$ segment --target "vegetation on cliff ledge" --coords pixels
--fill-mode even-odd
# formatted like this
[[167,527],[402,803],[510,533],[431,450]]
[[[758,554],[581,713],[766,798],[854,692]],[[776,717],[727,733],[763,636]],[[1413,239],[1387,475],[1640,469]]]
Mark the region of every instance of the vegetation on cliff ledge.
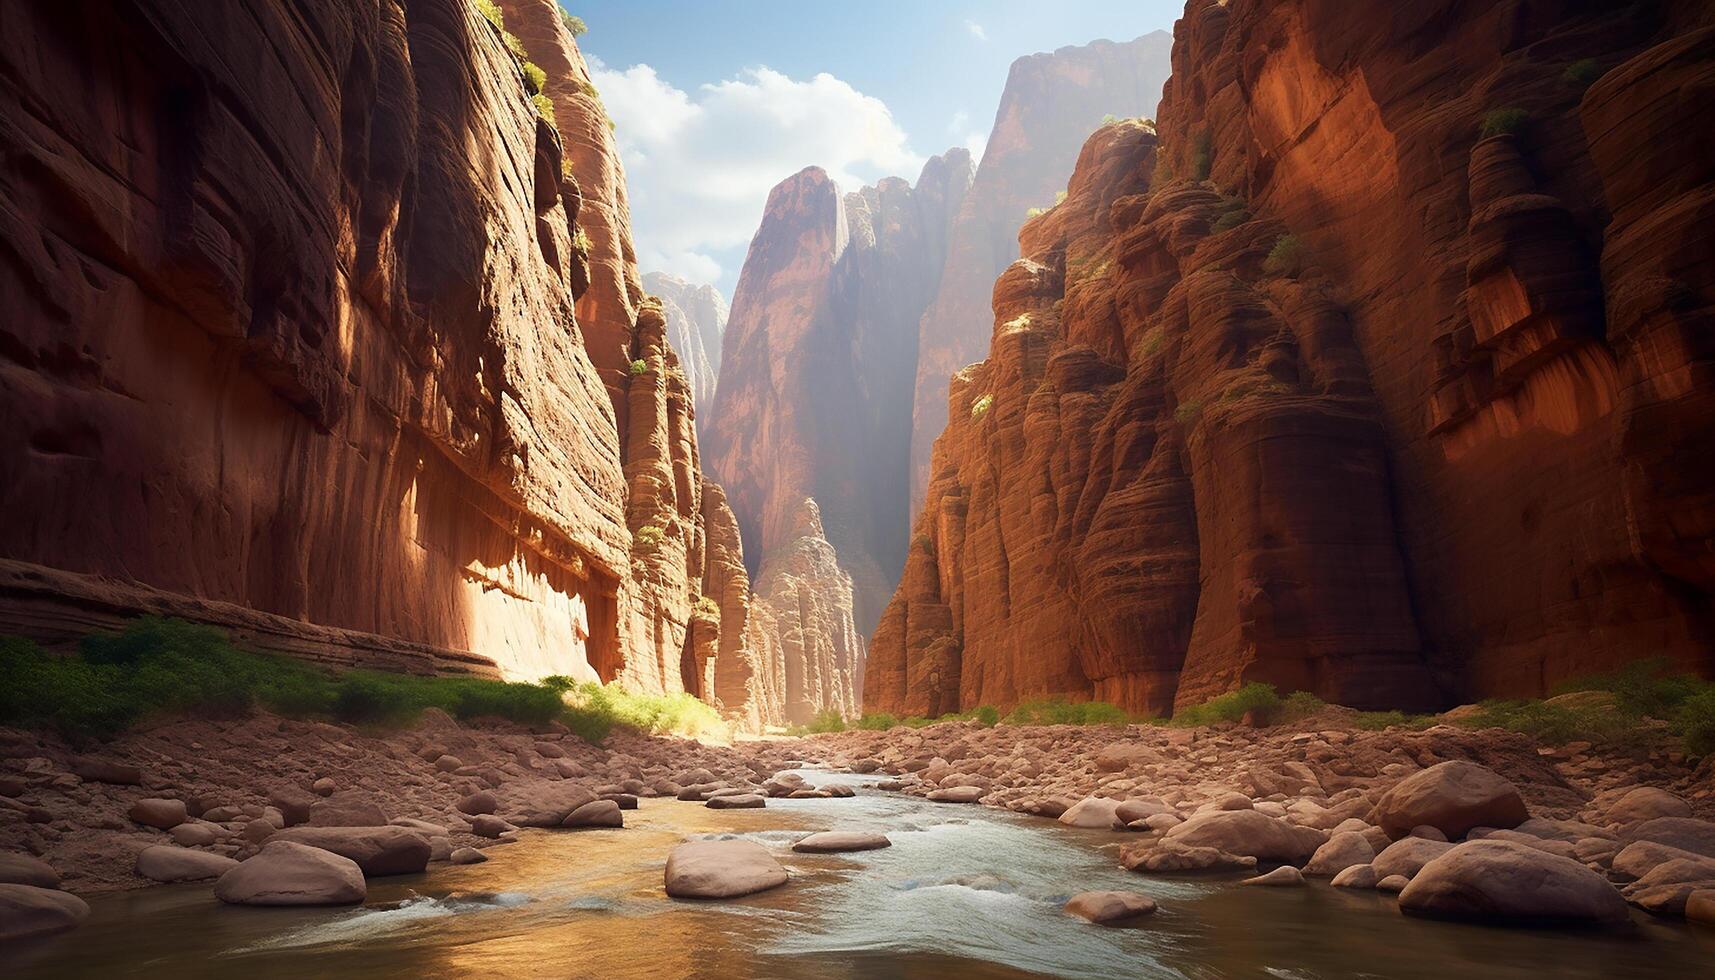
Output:
[[712,708],[688,695],[636,695],[616,688],[555,678],[532,684],[471,677],[425,676],[362,670],[336,672],[291,659],[239,650],[222,630],[174,619],[144,616],[120,633],[85,636],[76,654],[55,654],[26,639],[0,636],[0,725],[54,729],[76,741],[110,738],[143,723],[194,713],[205,716],[242,717],[260,709],[290,717],[326,719],[364,726],[395,727],[412,723],[426,708],[438,708],[459,719],[497,718],[537,728],[558,722],[589,741],[601,741],[615,725],[650,733],[715,734],[726,730]]

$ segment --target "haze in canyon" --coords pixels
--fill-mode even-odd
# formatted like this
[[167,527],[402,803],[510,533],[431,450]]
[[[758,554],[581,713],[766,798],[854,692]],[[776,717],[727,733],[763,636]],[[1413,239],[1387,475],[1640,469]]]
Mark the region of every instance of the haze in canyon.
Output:
[[237,970],[261,975],[946,976],[1678,976],[1702,969],[1715,943],[1715,279],[1715,8],[1696,0],[1444,0],[1366,7],[1315,0],[828,5],[559,3],[554,0],[94,0],[0,6],[0,865],[0,950],[11,977]]

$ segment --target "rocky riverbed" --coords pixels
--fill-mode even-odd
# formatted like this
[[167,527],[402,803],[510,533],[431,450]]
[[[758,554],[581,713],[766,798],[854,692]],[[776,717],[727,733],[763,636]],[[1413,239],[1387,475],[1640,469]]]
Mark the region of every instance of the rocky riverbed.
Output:
[[[432,710],[413,728],[388,734],[266,716],[166,723],[81,750],[42,733],[0,730],[0,934],[11,939],[75,927],[88,912],[83,897],[166,882],[203,881],[230,905],[359,903],[377,879],[485,861],[493,847],[520,841],[524,828],[620,828],[642,798],[668,797],[738,814],[786,801],[851,795],[839,782],[812,786],[784,771],[810,765],[863,775],[883,790],[948,805],[979,804],[1116,836],[1118,864],[1134,872],[1135,897],[1110,888],[1072,903],[1092,919],[1145,904],[1153,884],[1186,875],[1237,873],[1269,886],[1378,890],[1411,914],[1503,924],[1579,923],[1615,926],[1633,919],[1629,905],[1669,919],[1715,920],[1715,763],[1695,764],[1664,744],[1541,746],[1521,734],[1453,728],[1361,730],[1335,712],[1288,727],[1020,726],[960,723],[720,745],[622,733],[595,747],[559,729],[532,731],[504,724],[465,726]],[[787,880],[756,854],[702,853],[680,861],[711,894],[740,894]],[[745,887],[724,890],[722,865],[729,860]],[[673,890],[667,850],[657,857]],[[872,830],[862,846],[881,847]]]

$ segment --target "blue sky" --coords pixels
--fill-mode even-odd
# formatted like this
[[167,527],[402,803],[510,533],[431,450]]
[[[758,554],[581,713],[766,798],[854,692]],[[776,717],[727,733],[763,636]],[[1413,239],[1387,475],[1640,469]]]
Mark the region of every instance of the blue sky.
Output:
[[642,268],[715,283],[729,299],[770,186],[810,164],[823,166],[848,190],[890,174],[914,179],[925,158],[955,145],[978,149],[990,128],[1010,63],[1019,56],[1104,37],[1119,40],[1170,27],[1183,10],[1183,0],[1068,0],[1051,6],[1038,0],[951,3],[884,1],[859,4],[734,0],[730,2],[561,0],[590,30],[580,41],[613,118],[628,171],[636,243]]

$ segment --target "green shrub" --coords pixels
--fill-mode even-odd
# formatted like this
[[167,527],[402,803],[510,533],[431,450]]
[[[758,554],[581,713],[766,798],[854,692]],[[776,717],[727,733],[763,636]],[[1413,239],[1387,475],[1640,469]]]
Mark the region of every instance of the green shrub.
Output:
[[1689,698],[1679,707],[1673,720],[1674,730],[1683,738],[1686,749],[1690,754],[1700,757],[1715,753],[1715,684],[1711,684]]
[[1484,138],[1502,134],[1516,134],[1522,132],[1529,120],[1529,112],[1520,108],[1501,108],[1490,111],[1483,116],[1479,129],[1480,136]]
[[695,601],[693,607],[696,612],[706,616],[719,617],[721,610],[719,604],[713,597],[706,595],[700,595]]
[[1211,227],[1213,232],[1219,233],[1232,229],[1251,219],[1251,213],[1242,208],[1227,211],[1218,217]]
[[1026,214],[1027,219],[1034,218],[1046,213],[1048,209],[1043,207],[1032,207],[1027,209]]
[[1264,261],[1264,267],[1267,272],[1288,277],[1296,277],[1304,270],[1308,257],[1307,249],[1296,235],[1286,234],[1278,237]]
[[1543,742],[1555,744],[1581,739],[1614,737],[1636,726],[1632,720],[1604,708],[1578,708],[1552,704],[1538,700],[1489,700],[1480,703],[1477,711],[1458,720],[1457,725],[1468,728],[1501,728],[1530,735]]
[[1353,720],[1355,727],[1365,730],[1378,731],[1392,727],[1401,726],[1416,729],[1423,729],[1435,724],[1436,720],[1433,715],[1409,715],[1399,710],[1360,712]]
[[970,719],[988,727],[998,724],[1000,718],[999,709],[992,705],[984,705],[972,710],[969,714]]
[[533,94],[541,93],[545,89],[546,79],[545,71],[532,62],[527,60],[520,66],[525,79],[527,91]]
[[1273,685],[1261,682],[1251,682],[1237,690],[1200,704],[1176,711],[1172,719],[1175,724],[1188,725],[1207,725],[1219,722],[1238,722],[1251,712],[1265,725],[1279,717],[1284,705]]
[[587,256],[591,247],[591,242],[586,230],[581,225],[574,230],[572,241],[574,250]]
[[539,117],[557,128],[557,120],[553,103],[546,95],[539,92],[531,96],[531,103]]
[[660,545],[664,536],[665,528],[659,525],[647,525],[636,530],[634,537],[639,546],[646,549],[654,549]]
[[880,731],[888,730],[900,724],[899,719],[891,713],[883,712],[863,714],[854,725],[858,730]]
[[819,711],[805,728],[810,734],[835,733],[845,731],[847,726],[843,717],[837,710],[830,708]]
[[1195,421],[1201,413],[1202,403],[1200,399],[1193,399],[1182,403],[1177,406],[1174,413],[1175,421],[1181,425],[1187,425]]
[[561,8],[560,13],[563,24],[571,35],[575,38],[583,36],[587,31],[587,26],[581,17],[576,16]]
[[635,359],[630,361],[628,369],[631,376],[635,377],[645,374],[648,370],[648,366],[646,360],[642,359]]
[[505,32],[504,16],[498,5],[491,0],[473,0],[475,6],[479,13],[484,17],[498,30]]
[[1676,671],[1671,662],[1661,658],[1645,658],[1628,663],[1616,671],[1573,679],[1555,687],[1552,693],[1559,694],[1586,691],[1600,691],[1614,694],[1618,711],[1633,716],[1668,720],[1682,704],[1701,691],[1715,685]]
[[1196,139],[1191,166],[1191,171],[1194,179],[1200,181],[1208,179],[1212,169],[1212,138],[1210,132],[1205,129]]
[[1582,88],[1587,87],[1596,81],[1603,73],[1598,62],[1592,58],[1585,58],[1570,64],[1563,73],[1563,79],[1569,84]]
[[979,419],[983,416],[991,409],[994,399],[993,394],[984,394],[977,399],[973,403],[970,410],[972,420]]
[[1019,725],[1076,725],[1123,724],[1130,721],[1130,716],[1117,706],[1104,702],[1073,702],[1058,698],[1021,701],[1003,719],[1006,724]]
[[1315,715],[1326,707],[1326,703],[1314,694],[1303,691],[1295,691],[1284,699],[1279,717],[1282,722],[1297,721]]

